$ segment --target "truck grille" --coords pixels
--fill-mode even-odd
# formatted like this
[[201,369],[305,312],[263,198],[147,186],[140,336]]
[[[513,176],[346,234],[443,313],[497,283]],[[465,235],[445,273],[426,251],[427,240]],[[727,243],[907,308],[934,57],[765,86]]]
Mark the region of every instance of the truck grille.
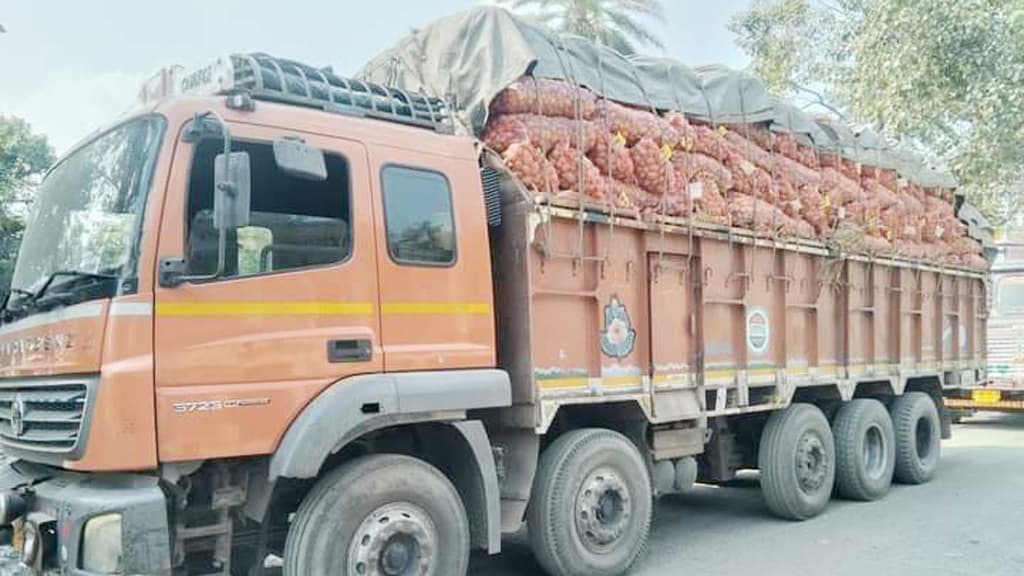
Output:
[[78,450],[92,388],[91,379],[67,380],[46,379],[0,382],[0,445],[22,450],[69,454]]
[[1019,319],[1000,318],[994,316],[989,321],[987,336],[987,346],[986,355],[987,375],[994,382],[1000,384],[1012,384],[1024,378],[1024,332],[1017,326]]

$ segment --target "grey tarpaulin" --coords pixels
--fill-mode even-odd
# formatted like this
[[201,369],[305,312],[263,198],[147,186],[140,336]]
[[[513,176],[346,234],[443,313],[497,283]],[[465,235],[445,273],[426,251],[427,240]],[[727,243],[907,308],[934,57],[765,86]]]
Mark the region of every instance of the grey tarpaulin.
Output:
[[693,69],[669,58],[654,57],[635,55],[628,58],[635,68],[637,78],[644,87],[653,105],[657,108],[678,110],[692,116],[708,116],[710,101],[706,98],[701,85],[701,80]]
[[925,165],[922,159],[918,155],[907,149],[896,147],[890,151],[890,154],[896,166],[895,166],[900,176],[913,183],[919,184],[921,171],[925,169]]
[[958,185],[956,178],[951,174],[947,172],[925,167],[917,174],[917,184],[923,187],[934,187],[950,189],[955,189]]
[[870,127],[865,127],[856,133],[855,140],[856,144],[855,159],[863,164],[896,170],[901,177],[922,187],[938,187],[950,189],[957,189],[958,183],[954,177],[948,172],[929,167],[919,155],[907,149],[891,145],[884,137]]
[[408,90],[418,91],[447,98],[455,111],[463,131],[478,134],[486,122],[489,104],[499,92],[526,73],[539,78],[560,79],[589,88],[613,100],[644,107],[653,106],[638,76],[637,69],[621,54],[583,39],[559,35],[515,17],[504,9],[486,6],[448,16],[414,32],[366,64],[358,74],[360,78]]
[[870,128],[864,128],[857,132],[855,137],[857,144],[857,152],[858,160],[864,164],[885,169],[897,169],[899,165],[891,154],[891,145],[879,134]]
[[845,125],[832,117],[815,117],[815,122],[820,126],[822,135],[826,136],[825,140],[815,141],[819,148],[837,154],[854,161],[858,160],[857,152],[858,146],[855,134]]
[[773,117],[771,121],[771,131],[789,133],[794,135],[800,144],[813,147],[818,141],[827,141],[828,139],[822,129],[811,116],[793,104],[776,98],[773,102]]
[[389,86],[446,98],[454,109],[461,132],[478,135],[486,123],[489,104],[498,93],[524,75],[564,80],[587,88],[609,99],[645,108],[680,110],[695,119],[717,123],[769,123],[773,130],[795,133],[802,141],[856,161],[897,168],[922,186],[956,187],[951,175],[890,157],[882,159],[884,148],[863,134],[861,139],[836,119],[812,118],[796,107],[772,98],[761,81],[747,73],[716,65],[693,69],[669,58],[627,56],[579,37],[559,35],[516,17],[502,8],[484,6],[445,17],[417,30],[368,62],[358,74],[360,78]]
[[585,87],[609,99],[636,106],[663,110],[678,109],[698,119],[723,123],[770,122],[775,114],[771,98],[761,82],[749,74],[715,66],[694,70],[671,59],[640,57],[627,58],[615,51],[578,37],[558,35],[514,16],[502,8],[481,7],[443,18],[413,33],[366,64],[358,74],[360,78],[378,83],[446,98],[455,110],[463,131],[478,134],[486,122],[489,103],[503,89],[525,74],[540,78],[560,79]]
[[706,114],[693,114],[703,120],[719,123],[753,123],[770,122],[774,116],[774,107],[772,99],[765,86],[760,80],[749,74],[718,65],[698,67],[696,71],[702,82],[701,86],[706,97],[711,104],[712,116]]

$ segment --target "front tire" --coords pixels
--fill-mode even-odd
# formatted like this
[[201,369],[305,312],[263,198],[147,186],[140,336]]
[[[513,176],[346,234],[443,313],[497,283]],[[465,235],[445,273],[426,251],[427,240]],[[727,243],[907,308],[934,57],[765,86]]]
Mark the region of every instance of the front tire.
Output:
[[543,453],[540,460],[528,512],[528,531],[532,548],[539,563],[551,576],[615,576],[626,572],[634,563],[645,547],[650,527],[653,505],[651,482],[646,464],[634,444],[619,433],[602,429],[582,429],[569,432],[555,440]]
[[324,477],[305,498],[296,515],[288,534],[284,555],[284,576],[324,576],[336,574],[349,574],[354,576],[401,575],[462,576],[467,572],[470,546],[468,523],[463,505],[455,488],[447,478],[433,466],[414,458],[397,455],[369,455],[346,463]]
[[895,443],[893,424],[888,412],[882,403],[874,399],[855,399],[842,406],[835,417],[832,428],[836,446],[836,486],[838,494],[849,499],[867,501],[879,499],[889,491],[894,473]]
[[767,505],[772,512],[783,518],[794,520],[804,520],[818,515],[828,506],[835,481],[835,447],[828,421],[820,409],[810,404],[796,403],[785,409],[772,414],[762,434],[758,456],[761,473],[761,487]]
[[891,413],[895,431],[896,447],[895,478],[900,482],[907,484],[920,484],[930,481],[934,476],[940,458],[941,446],[941,426],[937,407],[931,396],[922,392],[908,392],[896,398],[891,408]]

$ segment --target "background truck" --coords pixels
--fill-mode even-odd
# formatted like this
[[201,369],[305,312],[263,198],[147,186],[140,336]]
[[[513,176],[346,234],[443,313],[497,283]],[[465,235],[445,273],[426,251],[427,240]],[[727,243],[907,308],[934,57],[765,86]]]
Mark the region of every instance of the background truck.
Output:
[[[636,80],[644,70],[597,46],[569,45],[501,11],[483,8],[423,30],[425,42],[404,42],[380,61],[412,62],[450,76],[456,108],[401,79],[376,83],[370,66],[357,80],[266,55],[235,55],[195,71],[165,70],[143,87],[144,106],[74,148],[47,174],[27,230],[0,328],[0,442],[8,459],[0,469],[0,524],[8,544],[0,566],[34,574],[259,574],[269,553],[282,557],[284,574],[464,574],[472,548],[498,553],[502,536],[526,525],[539,563],[553,575],[612,575],[628,571],[647,540],[655,496],[685,489],[694,481],[725,482],[742,469],[759,469],[767,507],[783,518],[806,519],[823,512],[833,495],[868,501],[884,497],[892,480],[921,484],[934,475],[947,422],[942,391],[981,369],[984,327],[984,275],[968,268],[849,252],[828,243],[621,208],[603,210],[537,195],[458,124],[488,106],[487,91],[455,85],[492,86],[492,96],[523,75],[573,82],[555,66],[589,73],[591,91],[669,93],[683,67],[675,63],[653,84]],[[431,51],[429,42],[471,38],[471,31],[503,34],[460,52]],[[736,76],[721,81],[723,101],[746,102],[756,84]],[[431,58],[413,58],[404,49],[429,51]],[[497,46],[520,51],[494,59]],[[604,59],[616,68],[583,66]]]
[[986,357],[986,368],[983,379],[968,383],[949,392],[945,400],[946,406],[957,411],[954,417],[978,411],[1024,411],[1024,231],[1017,229],[999,230],[995,237],[995,254],[991,270],[989,289],[989,316],[985,335]]

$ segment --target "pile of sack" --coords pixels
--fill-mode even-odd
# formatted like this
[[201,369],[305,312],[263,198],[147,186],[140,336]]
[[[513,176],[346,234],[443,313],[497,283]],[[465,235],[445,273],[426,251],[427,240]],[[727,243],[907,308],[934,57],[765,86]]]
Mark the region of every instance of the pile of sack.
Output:
[[582,202],[600,207],[634,212],[639,218],[652,215],[692,219],[786,237],[833,241],[850,251],[925,260],[980,269],[987,267],[979,244],[966,236],[966,227],[955,218],[952,190],[922,187],[901,180],[896,170],[870,166],[802,144],[790,134],[773,132],[758,125],[713,125],[695,121],[674,110],[663,114],[603,99],[587,89],[560,81],[524,77],[501,92],[492,102],[490,118],[480,138],[501,157],[527,190],[556,202]]

